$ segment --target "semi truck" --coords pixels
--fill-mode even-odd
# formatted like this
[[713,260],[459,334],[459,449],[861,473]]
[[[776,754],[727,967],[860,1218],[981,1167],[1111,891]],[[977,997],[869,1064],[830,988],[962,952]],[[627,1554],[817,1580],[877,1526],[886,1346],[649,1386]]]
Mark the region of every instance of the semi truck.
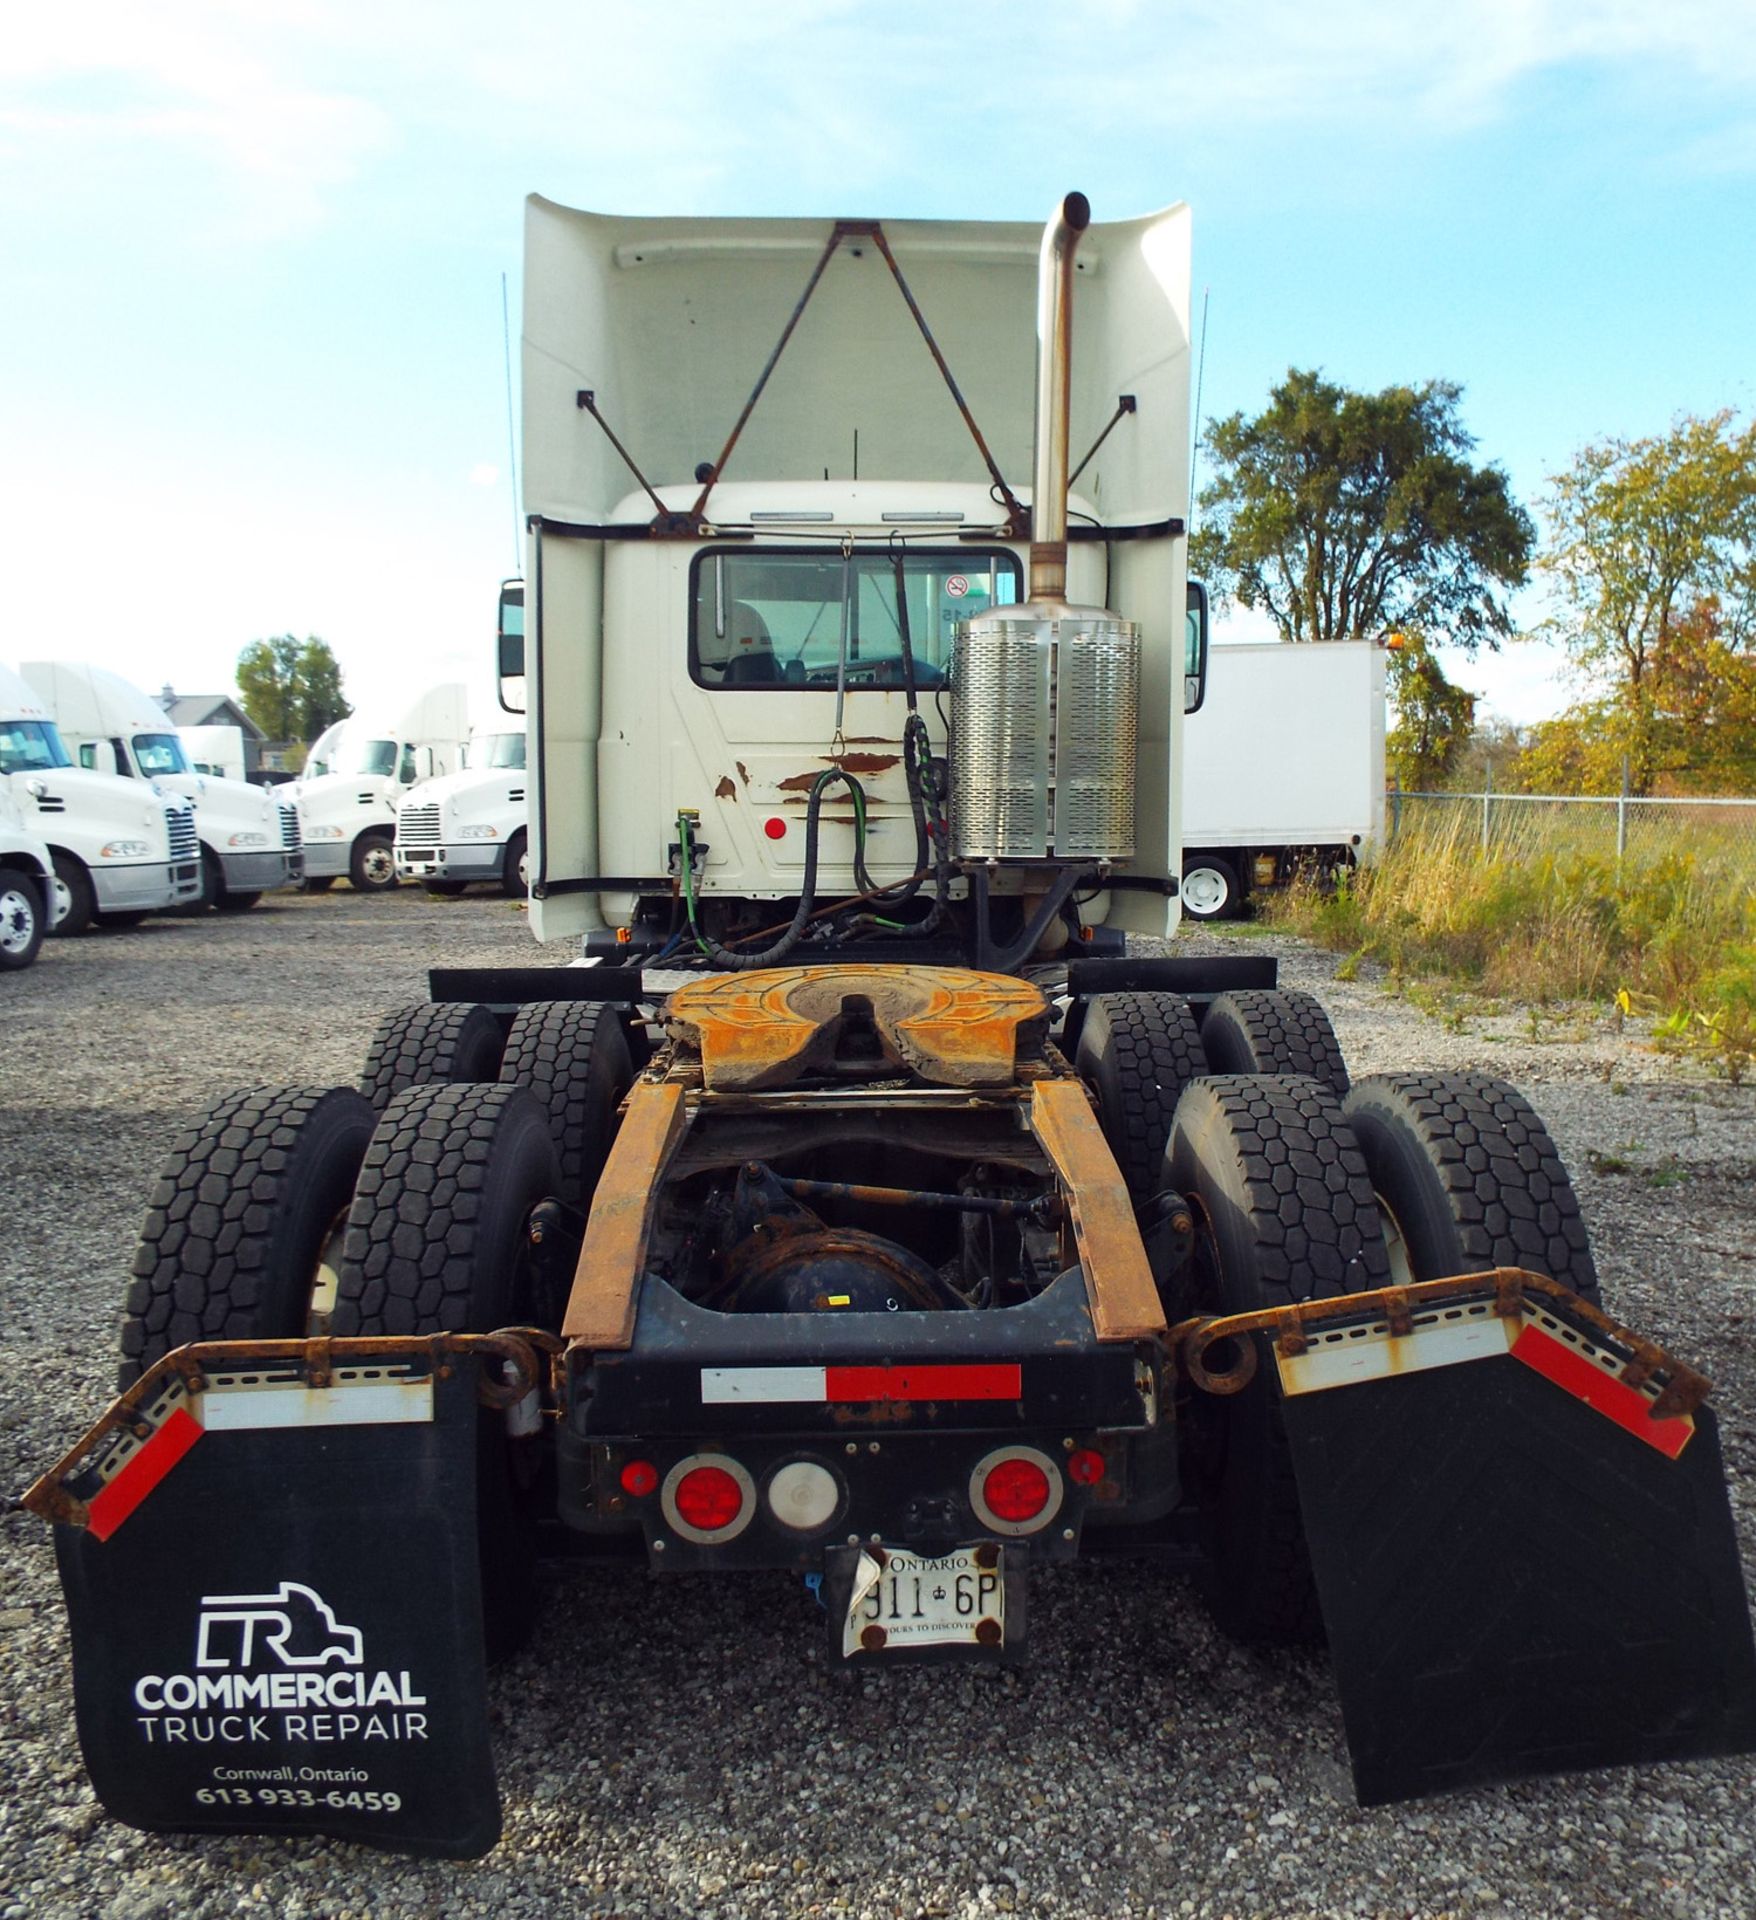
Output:
[[394,845],[398,802],[418,783],[453,772],[468,732],[466,687],[460,682],[432,686],[397,713],[354,714],[328,728],[311,746],[303,774],[290,790],[302,823],[307,891],[325,891],[345,876],[358,892],[383,891],[397,885]]
[[[0,780],[0,971],[18,971],[36,962],[45,936],[66,913],[69,902],[68,890],[55,877],[51,852],[46,842],[27,825],[9,779]],[[6,756],[4,723],[0,721],[0,756]]]
[[1203,705],[1185,724],[1183,761],[1184,817],[1181,898],[1184,913],[1197,921],[1235,918],[1253,893],[1280,887],[1303,875],[1321,879],[1350,869],[1382,845],[1385,825],[1385,641],[1349,641],[1294,646],[1280,643],[1216,645],[1210,652]]
[[459,771],[423,783],[397,803],[394,854],[398,879],[420,882],[431,894],[455,898],[473,882],[495,883],[508,898],[524,899],[528,886],[528,821],[525,723],[523,714],[503,712],[488,726],[474,730],[460,754]]
[[178,733],[157,702],[116,673],[87,663],[26,661],[20,673],[54,715],[62,737],[82,768],[156,784],[161,790],[186,795],[194,809],[199,838],[199,887],[196,906],[244,912],[255,906],[266,891],[299,881],[304,870],[297,809],[246,783],[195,772]]
[[21,676],[0,666],[0,771],[24,832],[47,846],[56,896],[44,909],[50,929],[58,935],[79,935],[95,924],[113,927],[133,926],[150,914],[188,906],[200,893],[200,855],[193,809],[188,799],[152,782],[126,780],[74,766],[47,704]]
[[198,774],[246,783],[246,767],[243,729],[234,725],[205,725],[201,726],[178,726],[176,730],[192,770]]
[[[421,1853],[477,1855],[500,1831],[483,1669],[524,1641],[542,1561],[586,1579],[608,1560],[671,1576],[796,1575],[795,1629],[850,1666],[1024,1660],[1042,1570],[1132,1553],[1192,1574],[1224,1630],[1255,1643],[1326,1639],[1362,1802],[1559,1769],[1749,1750],[1756,1741],[1756,1659],[1708,1382],[1605,1305],[1567,1170],[1530,1102],[1486,1074],[1350,1072],[1320,1003],[1278,986],[1273,957],[1129,953],[1117,935],[1177,927],[1183,716],[1203,695],[1204,633],[1187,623],[1188,210],[1098,225],[1070,194],[1042,230],[1006,223],[620,218],[527,204],[523,375],[529,634],[504,620],[500,665],[529,695],[531,923],[592,965],[433,970],[428,1000],[386,1014],[358,1085],[233,1094],[174,1144],[152,1200],[123,1313],[118,1399],[25,1496],[56,1527],[84,1761],[107,1809],[148,1829],[318,1831]],[[580,1739],[615,1664],[544,1683],[576,1692]]]

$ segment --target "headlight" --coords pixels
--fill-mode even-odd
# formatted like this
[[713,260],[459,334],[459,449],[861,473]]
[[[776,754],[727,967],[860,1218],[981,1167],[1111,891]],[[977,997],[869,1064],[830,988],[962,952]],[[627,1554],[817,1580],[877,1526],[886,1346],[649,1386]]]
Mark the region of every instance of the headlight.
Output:
[[344,837],[342,828],[338,826],[325,826],[320,825],[304,828],[304,837],[308,840],[338,840]]
[[243,832],[230,835],[228,842],[229,847],[237,848],[268,845],[268,837],[265,833]]
[[491,825],[466,825],[458,828],[454,837],[459,840],[472,841],[498,839],[497,829]]
[[143,858],[149,856],[152,850],[148,842],[132,839],[110,841],[100,848],[100,857],[109,858]]

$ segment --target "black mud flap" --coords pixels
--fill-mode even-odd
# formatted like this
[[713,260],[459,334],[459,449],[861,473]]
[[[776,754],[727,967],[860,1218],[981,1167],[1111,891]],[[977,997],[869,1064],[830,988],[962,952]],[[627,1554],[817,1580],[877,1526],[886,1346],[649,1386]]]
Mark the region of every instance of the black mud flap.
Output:
[[1756,1750],[1756,1659],[1714,1417],[1705,1407],[1685,1421],[1648,1421],[1644,1402],[1588,1359],[1590,1346],[1550,1317],[1552,1337],[1530,1331],[1495,1354],[1320,1387],[1283,1371],[1286,1424],[1361,1804],[1372,1805],[1518,1776]]
[[127,1460],[106,1459],[68,1489],[90,1503],[91,1526],[56,1525],[57,1555],[71,1623],[77,1726],[96,1796],[115,1818],[145,1830],[315,1832],[409,1853],[465,1858],[483,1855],[500,1836],[500,1808],[488,1740],[476,1523],[477,1360],[460,1356],[436,1379],[430,1367],[337,1370],[336,1383],[323,1389],[214,1375],[194,1394],[174,1378],[129,1442]]

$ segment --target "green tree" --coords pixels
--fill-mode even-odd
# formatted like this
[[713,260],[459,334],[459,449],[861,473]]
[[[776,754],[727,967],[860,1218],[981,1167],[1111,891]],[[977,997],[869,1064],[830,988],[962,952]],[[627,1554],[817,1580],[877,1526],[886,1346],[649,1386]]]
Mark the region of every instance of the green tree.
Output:
[[1374,637],[1392,628],[1408,628],[1473,649],[1485,638],[1491,646],[1513,630],[1505,592],[1525,583],[1535,531],[1498,468],[1470,464],[1474,441],[1459,421],[1460,386],[1440,380],[1363,395],[1293,368],[1253,420],[1239,413],[1209,423],[1204,439],[1217,475],[1200,497],[1203,526],[1191,543],[1191,568],[1224,598],[1269,613],[1284,640],[1302,642]]
[[1756,422],[1739,430],[1729,409],[1706,418],[1682,415],[1667,433],[1633,441],[1615,439],[1583,448],[1568,471],[1552,477],[1543,505],[1551,535],[1539,564],[1548,579],[1556,608],[1545,629],[1561,638],[1597,710],[1609,718],[1628,758],[1631,790],[1647,794],[1682,753],[1688,765],[1694,748],[1717,723],[1716,691],[1742,685],[1736,664],[1747,659],[1756,628]]
[[271,740],[308,741],[352,710],[343,693],[341,669],[327,643],[311,635],[301,642],[293,634],[252,642],[239,656],[236,678],[245,711]]
[[1406,632],[1388,654],[1388,680],[1396,720],[1386,739],[1387,769],[1405,791],[1432,791],[1445,784],[1474,735],[1476,696],[1450,682],[1424,636]]

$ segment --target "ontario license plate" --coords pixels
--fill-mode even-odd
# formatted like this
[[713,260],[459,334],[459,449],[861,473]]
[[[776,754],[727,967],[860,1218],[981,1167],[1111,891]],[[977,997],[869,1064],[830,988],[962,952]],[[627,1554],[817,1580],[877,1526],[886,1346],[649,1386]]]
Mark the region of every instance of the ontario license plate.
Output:
[[941,1558],[924,1558],[904,1549],[872,1547],[861,1551],[843,1631],[843,1655],[948,1644],[966,1644],[998,1649],[1005,1645],[1005,1587],[1000,1548],[987,1546],[959,1550]]

